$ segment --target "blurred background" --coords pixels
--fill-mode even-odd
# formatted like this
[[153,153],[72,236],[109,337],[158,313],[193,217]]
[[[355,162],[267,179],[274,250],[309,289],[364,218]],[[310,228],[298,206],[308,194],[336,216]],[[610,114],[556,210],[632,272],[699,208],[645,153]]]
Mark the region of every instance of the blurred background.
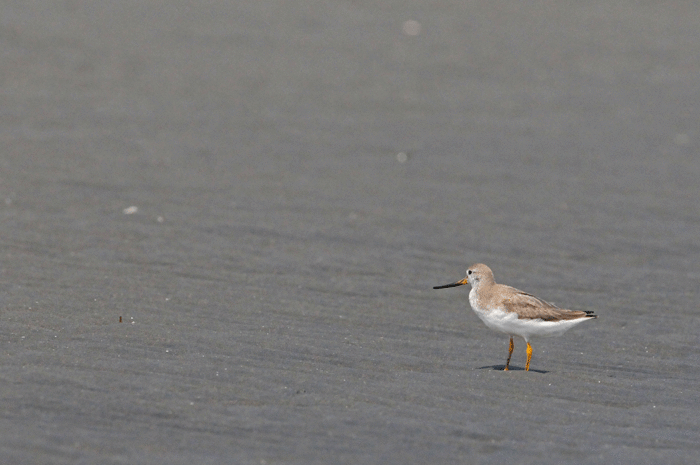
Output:
[[[336,1],[52,1],[0,2],[0,249],[1,253],[0,454],[4,463],[407,463],[472,461],[688,463],[697,457],[698,341],[696,326],[700,220],[700,114],[700,7],[692,1]],[[497,279],[567,308],[593,310],[601,317],[557,339],[534,342],[533,371],[502,373],[509,337],[490,332],[469,310],[466,289],[432,292],[431,286],[458,280],[475,261],[489,264]],[[524,366],[524,342],[517,341],[512,366]]]

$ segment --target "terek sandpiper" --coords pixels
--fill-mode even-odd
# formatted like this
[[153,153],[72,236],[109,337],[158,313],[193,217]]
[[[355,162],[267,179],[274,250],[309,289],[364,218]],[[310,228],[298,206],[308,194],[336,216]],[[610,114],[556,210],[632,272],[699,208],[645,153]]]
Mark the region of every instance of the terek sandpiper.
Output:
[[508,370],[514,347],[513,337],[517,335],[523,338],[527,344],[527,360],[525,370],[529,370],[532,348],[529,341],[533,336],[558,336],[577,324],[597,317],[593,311],[575,311],[563,309],[512,287],[496,283],[491,269],[483,264],[475,264],[468,269],[464,279],[450,284],[434,287],[436,290],[470,284],[472,288],[469,294],[470,305],[479,318],[490,328],[510,335],[509,355],[504,370]]

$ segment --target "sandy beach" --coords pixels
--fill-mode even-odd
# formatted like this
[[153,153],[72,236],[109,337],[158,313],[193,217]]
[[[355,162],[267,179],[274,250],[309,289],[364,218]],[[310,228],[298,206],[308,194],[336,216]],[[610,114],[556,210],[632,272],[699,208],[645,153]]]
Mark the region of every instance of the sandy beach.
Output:
[[[211,464],[696,463],[700,452],[700,334],[697,326],[700,252],[700,8],[691,2],[494,2],[242,1],[111,2],[38,0],[0,4],[0,309],[0,461],[4,464]],[[488,330],[468,306],[468,286],[435,292],[431,287],[463,279],[466,267],[479,261],[493,268],[497,280],[569,309],[595,311],[599,317],[557,338],[535,339],[530,372],[525,371],[525,343],[517,338],[510,372],[504,372],[509,336]]]

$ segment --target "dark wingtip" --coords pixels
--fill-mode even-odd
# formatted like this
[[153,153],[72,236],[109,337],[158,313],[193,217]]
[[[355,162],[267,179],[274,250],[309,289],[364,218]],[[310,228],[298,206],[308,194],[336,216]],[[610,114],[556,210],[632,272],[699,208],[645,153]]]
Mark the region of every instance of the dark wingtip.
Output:
[[599,316],[595,315],[594,311],[585,311],[587,319],[588,318],[596,318]]

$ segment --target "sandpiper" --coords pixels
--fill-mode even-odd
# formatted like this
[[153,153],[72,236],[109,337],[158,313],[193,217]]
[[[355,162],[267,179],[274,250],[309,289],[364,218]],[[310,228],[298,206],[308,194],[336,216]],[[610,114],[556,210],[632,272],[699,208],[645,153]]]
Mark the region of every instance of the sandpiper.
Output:
[[468,268],[465,279],[449,284],[434,287],[436,290],[470,284],[472,288],[469,294],[470,305],[479,318],[490,328],[510,335],[509,355],[504,370],[509,370],[509,364],[514,348],[513,337],[517,335],[523,338],[527,344],[527,360],[525,370],[529,370],[532,348],[529,341],[533,336],[558,336],[577,324],[597,317],[593,311],[575,311],[563,309],[512,287],[496,283],[491,269],[483,264],[476,264]]

